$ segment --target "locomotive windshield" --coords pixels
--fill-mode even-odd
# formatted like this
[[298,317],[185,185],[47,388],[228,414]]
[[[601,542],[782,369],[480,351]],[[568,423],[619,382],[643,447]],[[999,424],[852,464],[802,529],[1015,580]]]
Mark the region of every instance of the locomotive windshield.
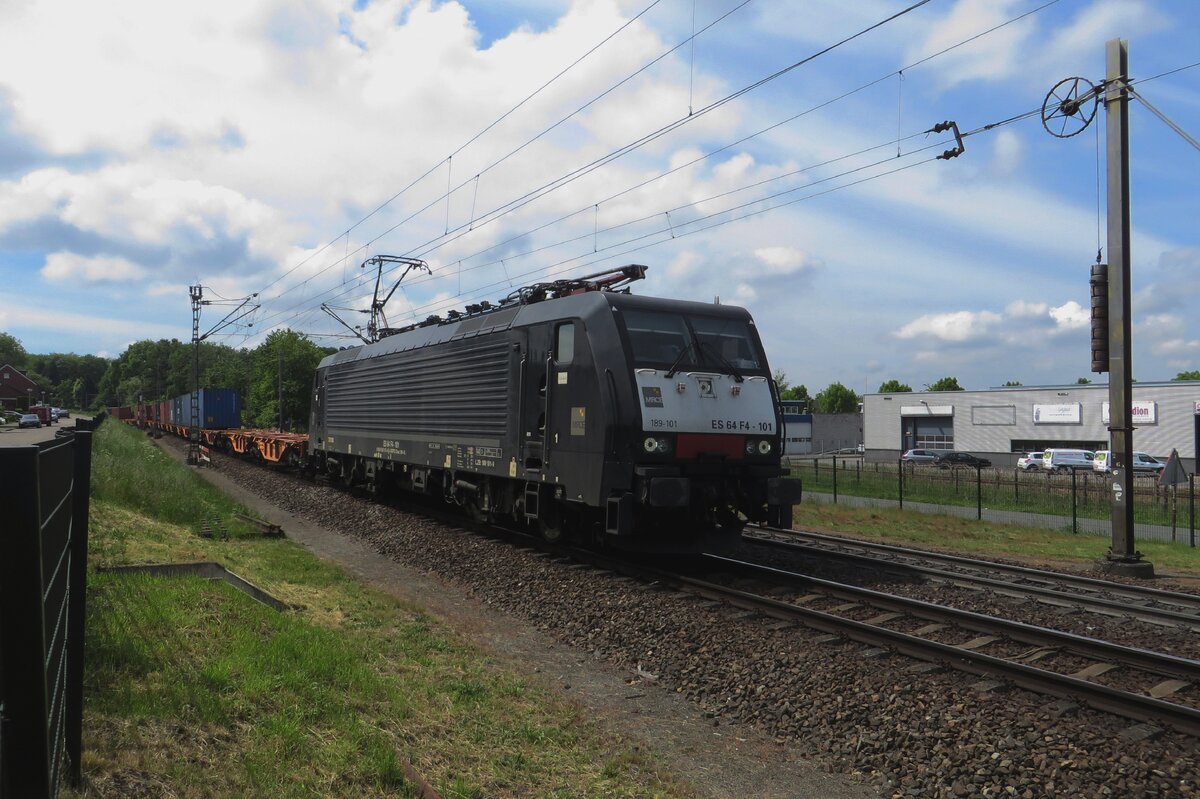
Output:
[[737,318],[684,314],[628,308],[622,313],[631,348],[633,362],[637,366],[686,368],[705,368],[720,371],[761,369],[761,360],[747,320]]

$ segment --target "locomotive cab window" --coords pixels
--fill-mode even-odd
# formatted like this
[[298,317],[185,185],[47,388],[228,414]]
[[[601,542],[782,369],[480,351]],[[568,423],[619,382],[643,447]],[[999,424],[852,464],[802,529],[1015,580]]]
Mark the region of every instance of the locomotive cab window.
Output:
[[558,326],[556,333],[555,360],[559,365],[566,365],[571,363],[573,359],[575,340],[575,323],[566,323]]
[[746,319],[646,311],[631,308],[624,311],[623,316],[633,361],[636,366],[688,368],[706,368],[721,372],[760,369],[763,362],[757,342]]
[[739,319],[697,316],[690,319],[698,340],[702,362],[711,365],[732,365],[739,369],[760,369],[760,363],[747,321]]
[[679,366],[695,367],[691,335],[682,316],[677,314],[628,309],[623,314],[634,363],[638,365],[670,365],[679,359]]

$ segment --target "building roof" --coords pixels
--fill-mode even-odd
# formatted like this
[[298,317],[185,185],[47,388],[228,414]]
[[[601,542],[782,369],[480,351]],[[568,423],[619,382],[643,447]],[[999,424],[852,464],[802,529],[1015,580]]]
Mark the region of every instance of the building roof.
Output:
[[30,391],[39,391],[39,385],[14,367],[9,364],[4,364],[0,369],[0,394],[8,396],[24,396]]

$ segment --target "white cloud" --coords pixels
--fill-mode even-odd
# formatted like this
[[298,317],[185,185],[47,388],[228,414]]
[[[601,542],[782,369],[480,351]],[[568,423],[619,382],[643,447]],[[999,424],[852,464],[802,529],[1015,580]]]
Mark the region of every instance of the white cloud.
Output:
[[776,276],[781,275],[789,275],[816,268],[817,264],[808,254],[794,247],[786,246],[770,246],[755,249],[754,254],[764,266],[757,269],[761,274]]
[[[1020,55],[1037,26],[1032,18],[1027,18],[939,58],[934,65],[941,82],[947,87],[971,80],[995,81],[1012,75],[1021,65]],[[915,61],[956,44],[980,32],[993,27],[1015,16],[1021,4],[1016,0],[959,0],[941,21],[931,26],[924,40],[908,52],[906,61]]]
[[1003,319],[1000,315],[987,311],[964,311],[948,313],[924,315],[904,325],[894,335],[901,339],[916,339],[933,338],[948,342],[964,342],[984,337],[994,330]]
[[19,304],[15,304],[0,311],[0,327],[10,328],[20,326],[41,330],[70,331],[109,339],[119,336],[131,342],[139,339],[180,337],[187,335],[186,326],[182,324],[177,326],[148,323],[140,319],[124,319],[65,312],[60,309],[41,309]]
[[1032,303],[1022,300],[1017,300],[1006,306],[1005,312],[1009,317],[1018,318],[1030,318],[1045,317],[1049,310],[1049,306],[1045,303]]
[[1090,322],[1090,309],[1082,307],[1078,302],[1071,300],[1060,306],[1049,308],[1049,314],[1055,323],[1055,333],[1077,330],[1088,327]]
[[139,278],[146,274],[143,268],[123,258],[106,256],[85,257],[69,252],[56,252],[48,255],[41,272],[46,279],[57,282],[72,280],[92,283],[105,281],[112,282],[123,282]]

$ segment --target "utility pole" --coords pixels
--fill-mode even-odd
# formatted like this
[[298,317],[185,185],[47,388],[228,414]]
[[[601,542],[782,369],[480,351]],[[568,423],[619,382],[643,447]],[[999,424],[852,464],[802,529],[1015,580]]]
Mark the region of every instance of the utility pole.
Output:
[[[191,415],[188,440],[189,444],[187,458],[188,465],[199,466],[200,416],[200,343],[225,327],[246,317],[259,308],[259,304],[251,304],[257,293],[239,300],[215,301],[203,299],[203,287],[199,285],[189,287],[193,316],[193,330],[192,341],[194,353],[194,388],[191,398]],[[200,319],[202,305],[231,305],[235,302],[237,306],[205,333],[200,334]]]
[[1137,95],[1129,83],[1127,42],[1117,38],[1106,42],[1106,78],[1098,87],[1082,77],[1065,78],[1053,87],[1042,104],[1042,123],[1048,133],[1059,138],[1069,138],[1083,132],[1094,119],[1097,102],[1101,97],[1106,108],[1108,265],[1102,264],[1100,251],[1091,270],[1092,321],[1091,326],[1091,371],[1109,373],[1110,434],[1112,455],[1111,547],[1099,565],[1106,571],[1142,578],[1154,577],[1153,567],[1135,548],[1134,530],[1132,388],[1131,343],[1132,339],[1128,104]]
[[1106,108],[1108,249],[1109,267],[1109,383],[1110,427],[1113,463],[1112,500],[1112,537],[1110,549],[1100,565],[1107,570],[1131,576],[1153,577],[1153,567],[1135,548],[1133,493],[1133,450],[1131,342],[1131,290],[1128,91],[1128,46],[1125,40],[1113,39],[1106,43],[1106,75],[1103,100]]
[[278,387],[278,398],[277,402],[278,416],[278,424],[277,428],[281,433],[283,430],[283,386],[282,382],[283,372],[283,350],[277,339],[278,371],[278,375],[277,379]]

